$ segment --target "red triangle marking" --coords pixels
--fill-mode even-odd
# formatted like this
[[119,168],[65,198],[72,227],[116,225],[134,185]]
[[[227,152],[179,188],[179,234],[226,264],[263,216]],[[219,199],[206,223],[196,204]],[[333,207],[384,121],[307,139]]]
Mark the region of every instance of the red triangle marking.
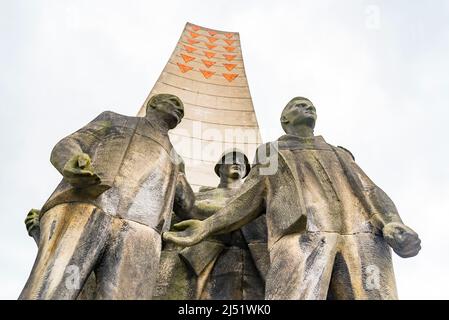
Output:
[[188,38],[186,38],[189,43],[189,44],[193,45],[199,43],[200,41],[194,39]]
[[204,65],[208,68],[209,68],[215,64],[215,63],[217,63],[212,61],[206,60],[203,59],[202,61]]
[[235,40],[223,39],[230,47],[235,41]]
[[230,39],[231,37],[232,39],[233,34],[234,33],[225,33],[225,36]]
[[213,43],[219,39],[217,38],[211,37],[207,37],[209,41],[209,42]]
[[204,70],[200,69],[201,72],[206,79],[210,78],[211,76],[215,74],[215,72],[211,71]]
[[187,55],[181,53],[181,56],[186,63],[191,62],[189,61],[195,60],[195,57],[194,57]]
[[231,74],[223,73],[223,76],[230,82],[234,80],[238,75],[239,74]]
[[236,55],[224,54],[223,55],[227,61],[231,61],[235,59],[234,58],[236,57]]
[[218,33],[212,30],[208,30],[208,33],[212,36],[216,35]]
[[229,46],[224,46],[225,49],[229,52],[233,52],[235,49],[235,47]]
[[235,68],[237,64],[231,64],[223,63],[223,64],[226,68],[228,71],[233,71],[231,70]]
[[200,29],[200,27],[196,25],[192,25],[192,27],[191,28],[195,31],[199,31]]
[[185,50],[189,52],[190,53],[191,53],[197,50],[196,48],[185,45],[184,46]]
[[216,45],[209,44],[205,42],[204,44],[211,50],[212,50],[216,47],[218,46]]
[[207,51],[204,51],[205,55],[209,58],[213,58],[214,57],[216,53]]
[[178,63],[177,64],[182,73],[184,73],[193,69],[192,67],[182,64]]
[[192,38],[196,38],[200,36],[199,34],[194,32],[190,32],[190,34]]

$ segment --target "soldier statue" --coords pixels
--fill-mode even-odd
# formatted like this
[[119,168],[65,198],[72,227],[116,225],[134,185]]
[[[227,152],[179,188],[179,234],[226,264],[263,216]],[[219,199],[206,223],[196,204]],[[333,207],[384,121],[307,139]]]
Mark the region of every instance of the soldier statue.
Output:
[[[217,236],[213,236],[191,247],[183,249],[170,243],[166,243],[162,254],[158,287],[158,299],[252,300],[264,298],[264,278],[269,264],[269,260],[266,241],[266,230],[265,221],[262,217],[237,230]],[[239,190],[250,169],[249,162],[245,154],[236,149],[223,153],[213,169],[220,179],[219,185],[215,187],[202,187],[195,195],[196,201],[189,217],[204,220],[223,207]]]
[[268,233],[268,248],[270,256],[270,267],[266,280],[265,299],[397,299],[390,247],[401,257],[413,257],[420,251],[420,240],[417,234],[403,223],[393,202],[360,168],[349,151],[341,147],[335,147],[327,143],[322,136],[313,136],[317,116],[315,107],[309,99],[297,96],[287,104],[281,115],[281,124],[286,134],[276,141],[260,146],[257,152],[255,163],[243,185],[225,207],[205,220],[190,220],[181,222],[174,226],[178,230],[164,233],[164,239],[185,246],[192,246],[210,236],[228,233],[238,229],[265,213]]

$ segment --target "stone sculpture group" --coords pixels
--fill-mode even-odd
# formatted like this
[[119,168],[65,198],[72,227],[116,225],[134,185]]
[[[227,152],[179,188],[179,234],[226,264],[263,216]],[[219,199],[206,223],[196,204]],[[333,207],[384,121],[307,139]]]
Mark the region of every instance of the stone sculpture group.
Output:
[[194,194],[186,178],[183,161],[171,144],[168,132],[180,123],[184,114],[183,102],[172,94],[157,94],[148,101],[145,117],[130,117],[105,111],[87,125],[59,142],[52,151],[51,162],[64,178],[40,210],[31,209],[25,221],[29,235],[34,238],[38,246],[38,253],[29,278],[19,299],[393,299],[397,299],[390,247],[401,257],[413,257],[420,251],[420,240],[417,234],[403,223],[393,202],[362,170],[347,149],[330,145],[320,136],[315,136],[316,108],[308,98],[294,97],[282,111],[280,122],[286,134],[275,141],[259,146],[252,166],[241,151],[234,149],[224,153],[214,168],[221,181],[217,187],[204,187]]

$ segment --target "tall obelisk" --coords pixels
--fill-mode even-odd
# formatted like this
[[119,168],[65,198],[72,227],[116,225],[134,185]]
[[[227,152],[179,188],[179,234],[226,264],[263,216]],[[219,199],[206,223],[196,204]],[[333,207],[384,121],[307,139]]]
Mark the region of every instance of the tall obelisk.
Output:
[[185,115],[180,125],[170,132],[170,137],[175,148],[185,161],[187,178],[193,187],[197,189],[201,186],[217,186],[218,180],[213,169],[222,152],[234,147],[239,149],[245,153],[251,161],[254,156],[256,149],[262,142],[245,71],[239,34],[235,32],[228,32],[210,29],[187,23],[175,48],[169,60],[138,114],[143,116],[145,112],[144,106],[151,96],[160,93],[169,93],[177,95],[184,103]]

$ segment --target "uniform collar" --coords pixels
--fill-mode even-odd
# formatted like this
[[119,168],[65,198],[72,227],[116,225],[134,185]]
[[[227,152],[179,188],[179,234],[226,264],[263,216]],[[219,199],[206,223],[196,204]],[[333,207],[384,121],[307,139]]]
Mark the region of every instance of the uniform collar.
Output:
[[294,135],[289,134],[285,134],[278,139],[278,142],[280,149],[330,149],[330,147],[321,135],[310,137],[302,137]]

